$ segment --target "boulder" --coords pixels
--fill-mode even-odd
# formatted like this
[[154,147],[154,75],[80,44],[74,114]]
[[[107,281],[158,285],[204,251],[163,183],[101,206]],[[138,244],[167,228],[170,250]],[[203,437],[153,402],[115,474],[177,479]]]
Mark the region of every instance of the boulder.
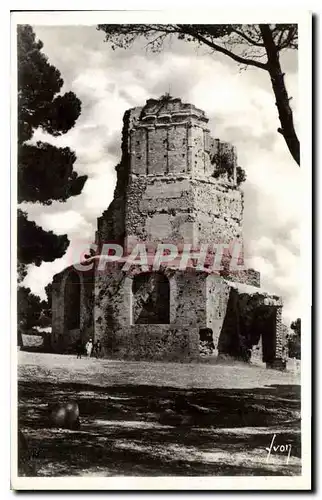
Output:
[[71,429],[80,429],[80,422],[79,417],[80,415],[78,403],[74,402],[66,402],[64,403],[58,403],[52,404],[48,406],[49,419],[51,427]]

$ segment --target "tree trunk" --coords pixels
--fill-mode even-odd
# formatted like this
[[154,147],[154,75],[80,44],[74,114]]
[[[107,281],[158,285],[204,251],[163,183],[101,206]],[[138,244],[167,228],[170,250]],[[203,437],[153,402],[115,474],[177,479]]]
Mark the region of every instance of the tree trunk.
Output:
[[279,58],[279,53],[274,42],[271,30],[269,24],[261,24],[260,28],[267,55],[267,64],[273,90],[276,100],[276,104],[278,111],[281,128],[277,130],[282,134],[290,152],[295,161],[300,165],[300,144],[294,127],[293,114],[289,103],[289,99],[284,80],[284,75],[281,69]]

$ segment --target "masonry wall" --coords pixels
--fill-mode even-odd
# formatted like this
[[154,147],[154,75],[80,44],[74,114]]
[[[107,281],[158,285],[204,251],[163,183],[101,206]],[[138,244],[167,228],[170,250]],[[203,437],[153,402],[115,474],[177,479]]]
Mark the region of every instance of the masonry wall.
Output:
[[260,288],[260,273],[253,269],[242,269],[232,270],[232,269],[227,272],[222,273],[227,280],[238,283],[244,284],[255,287]]
[[213,333],[213,339],[216,352],[218,354],[219,339],[222,329],[227,310],[227,306],[230,292],[230,287],[219,275],[209,275],[206,279],[206,313],[207,321],[206,326],[212,329]]
[[263,352],[262,337],[260,337],[257,345],[253,345],[252,349],[251,362],[254,363],[252,364],[263,365],[264,361],[263,360]]
[[207,319],[207,310],[206,297],[207,293],[206,284],[206,273],[196,271],[192,269],[188,269],[184,271],[176,271],[175,276],[177,292],[176,323],[189,327],[206,327]]
[[204,273],[193,272],[189,273],[164,268],[164,273],[168,277],[170,289],[169,304],[170,311],[168,324],[134,324],[133,281],[134,277],[140,270],[134,266],[127,272],[122,271],[123,264],[117,263],[110,263],[104,273],[97,272],[96,276],[94,313],[95,321],[95,340],[100,339],[103,347],[104,355],[112,358],[186,360],[199,358],[199,328],[206,326],[206,285]]
[[[66,352],[74,346],[76,340],[81,337],[85,341],[91,336],[95,341],[100,339],[103,347],[103,355],[109,358],[124,359],[145,359],[183,361],[198,360],[200,356],[200,329],[212,328],[215,353],[224,353],[238,355],[230,350],[233,344],[238,348],[237,338],[240,334],[236,304],[240,303],[240,310],[245,317],[251,319],[259,306],[273,307],[280,311],[279,302],[271,297],[253,292],[249,294],[242,289],[241,295],[232,285],[220,276],[190,269],[182,271],[164,267],[162,271],[169,281],[169,324],[135,324],[134,317],[133,280],[135,275],[141,272],[140,267],[134,266],[127,271],[123,270],[123,262],[107,263],[105,269],[95,269],[95,285],[93,294],[93,275],[80,272],[81,294],[80,329],[67,330],[64,321],[65,301],[69,299],[64,293],[67,277],[72,267],[55,276],[53,290],[53,348],[58,352]],[[284,341],[282,323],[279,329],[280,314],[277,314],[276,358],[283,360]],[[257,339],[254,344],[260,348],[254,353],[258,360],[262,355],[262,344]],[[235,294],[237,302],[231,303],[232,293]]]
[[230,243],[236,239],[242,245],[242,230],[243,200],[241,191],[228,186],[218,185],[218,182],[212,178],[208,178],[204,180],[193,179],[192,183],[192,187],[194,194],[194,210],[196,214],[196,222],[197,240],[201,243]]
[[133,325],[127,328],[121,328],[113,332],[113,344],[107,356],[111,358],[137,360],[152,360],[181,361],[179,362],[197,360],[199,357],[199,341],[198,328],[193,328],[175,324],[173,325]]
[[286,336],[286,331],[282,322],[282,308],[281,306],[276,309],[276,314],[275,333],[276,331],[275,344],[276,348],[275,353],[275,358],[268,363],[268,368],[276,368],[282,370],[286,368],[287,357],[287,353],[286,344],[287,343]]
[[195,228],[194,223],[196,216],[193,212],[193,193],[188,179],[182,178],[159,177],[153,176],[142,178],[132,176],[129,185],[127,199],[129,208],[126,215],[126,231],[127,235],[136,237],[139,241],[160,242],[168,241],[173,243],[184,242],[192,242],[194,238],[194,232]]

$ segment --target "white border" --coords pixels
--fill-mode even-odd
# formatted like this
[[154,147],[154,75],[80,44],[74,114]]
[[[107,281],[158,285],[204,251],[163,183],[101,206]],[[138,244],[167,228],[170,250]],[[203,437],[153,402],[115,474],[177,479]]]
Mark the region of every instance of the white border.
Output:
[[[311,296],[311,174],[311,16],[307,11],[285,10],[276,11],[259,9],[247,10],[230,9],[217,11],[213,10],[188,10],[140,12],[136,11],[56,12],[16,12],[12,14],[11,41],[12,61],[15,61],[15,36],[16,24],[25,23],[48,25],[76,24],[91,25],[104,22],[104,17],[110,23],[150,22],[167,23],[177,22],[188,23],[218,22],[224,23],[293,22],[299,24],[300,39],[299,46],[300,76],[300,121],[301,157],[304,195],[302,228],[303,298],[303,309],[302,318],[303,332],[311,332],[310,312]],[[310,461],[311,449],[311,425],[310,420],[311,398],[311,348],[309,340],[306,336],[303,343],[302,370],[302,435],[303,471],[300,477],[195,477],[174,477],[158,478],[140,477],[86,478],[82,477],[72,478],[18,478],[16,474],[16,461],[17,373],[16,333],[12,332],[11,348],[11,385],[12,455],[11,459],[12,473],[12,488],[22,490],[163,490],[304,490],[310,488],[311,465]],[[15,147],[17,110],[16,105],[15,64],[12,64],[11,72],[12,136],[12,155],[11,166],[12,198],[13,202],[11,222],[12,234],[12,249],[15,249],[16,219],[15,193],[16,183],[16,154]],[[12,279],[11,296],[13,325],[16,325],[16,263],[15,252],[12,252]],[[55,1],[55,8],[67,9],[72,7],[64,2]],[[51,8],[45,4],[35,1],[32,8]],[[92,9],[98,4],[93,0]]]
[[311,213],[312,207],[312,118],[311,96],[312,82],[311,35],[311,19],[305,17],[299,25],[299,84],[300,106],[299,121],[300,125],[299,134],[301,145],[301,170],[303,191],[302,202],[303,207],[301,225],[301,248],[302,310],[299,314],[301,318],[302,341],[301,346],[301,392],[302,420],[301,424],[302,450],[302,471],[303,477],[309,477],[311,468],[311,394],[311,373],[310,368],[312,368],[311,346],[312,334],[309,339],[302,333],[312,331],[311,316],[312,294],[312,264],[311,260],[312,250],[312,217]]
[[60,12],[56,11],[44,12],[12,12],[12,22],[16,24],[26,23],[37,25],[96,25],[104,22],[104,18],[109,24],[118,23],[157,23],[161,24],[165,23],[186,23],[205,24],[210,22],[219,23],[246,23],[250,24],[254,23],[265,22],[268,18],[271,23],[281,23],[285,22],[292,23],[301,23],[310,16],[307,10],[267,10],[265,15],[265,10],[261,9],[243,10],[227,10],[222,9],[218,10],[213,9],[201,10],[183,10],[178,9],[169,11],[159,10],[154,10],[144,11],[138,10],[118,11],[114,10],[110,11],[76,11]]

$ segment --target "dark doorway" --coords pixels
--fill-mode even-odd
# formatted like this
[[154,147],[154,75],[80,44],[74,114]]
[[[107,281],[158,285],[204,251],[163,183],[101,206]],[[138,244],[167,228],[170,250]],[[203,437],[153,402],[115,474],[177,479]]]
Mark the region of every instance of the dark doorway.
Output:
[[215,347],[213,339],[213,332],[211,328],[200,328],[199,331],[199,351],[202,356],[212,355]]
[[154,272],[150,273],[143,273],[134,277],[132,286],[133,298],[133,324],[168,324],[170,321],[170,287],[168,278],[162,272]]
[[239,358],[245,361],[249,361],[251,357],[252,347],[258,345],[261,336],[262,342],[263,361],[267,363],[273,362],[275,358],[276,342],[276,308],[272,306],[263,305],[262,299],[244,294],[238,294],[235,290],[231,290],[227,306],[226,313],[220,335],[218,349],[220,354],[226,354],[235,358]]
[[67,330],[80,329],[80,279],[78,273],[72,271],[68,276],[65,285],[64,303],[65,307],[64,318],[64,325]]
[[276,349],[276,307],[263,306],[258,313],[258,317],[260,318],[260,329],[262,337],[263,361],[267,363],[273,363],[275,359]]
[[227,355],[237,359],[241,355],[240,348],[240,339],[242,326],[241,323],[241,316],[239,308],[239,297],[237,291],[231,288],[230,292],[225,315],[218,342],[218,353],[221,355]]

